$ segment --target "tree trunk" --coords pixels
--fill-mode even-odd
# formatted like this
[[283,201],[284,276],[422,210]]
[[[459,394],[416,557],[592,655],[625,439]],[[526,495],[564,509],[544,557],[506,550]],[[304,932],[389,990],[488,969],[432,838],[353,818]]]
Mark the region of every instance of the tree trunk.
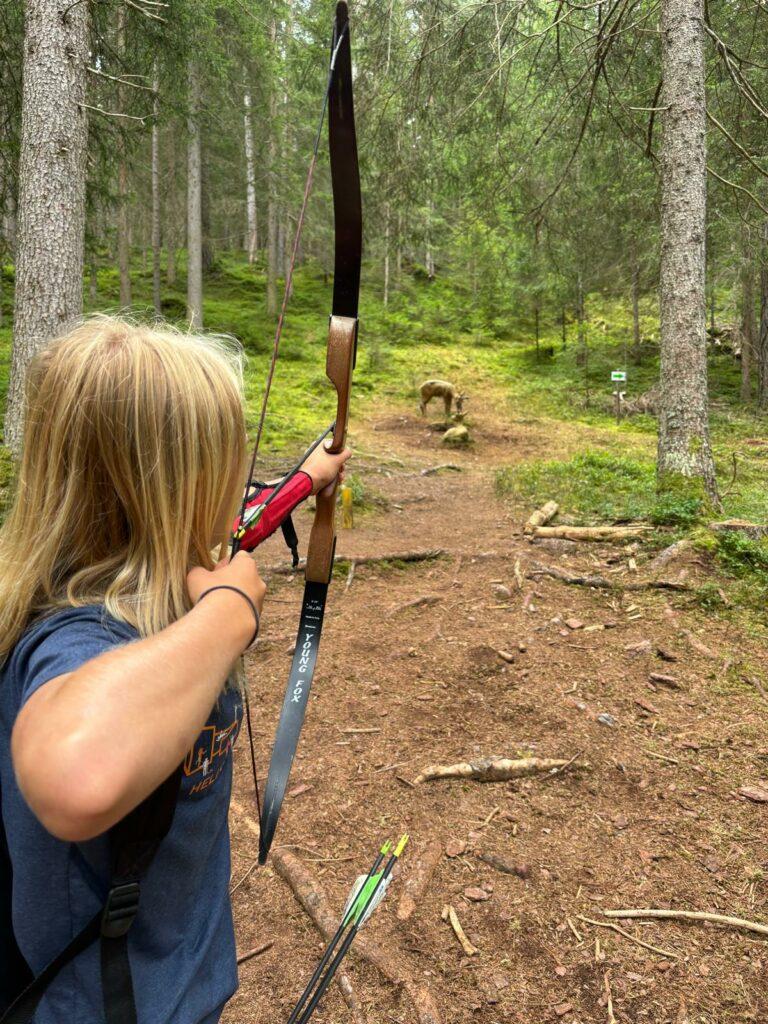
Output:
[[703,12],[703,0],[662,0],[663,133],[661,151],[662,189],[661,218],[661,302],[660,395],[657,480],[661,489],[672,487],[681,478],[699,483],[712,501],[718,501],[716,480],[709,433],[706,345],[705,246],[706,190],[706,131]]
[[257,210],[255,180],[255,164],[251,109],[251,94],[247,88],[244,93],[244,143],[246,167],[246,208],[247,222],[246,247],[249,265],[255,262],[258,246]]
[[383,274],[383,304],[385,308],[388,306],[390,283],[390,252],[391,230],[391,209],[389,203],[385,203],[384,257]]
[[89,53],[90,5],[83,3],[62,7],[54,0],[26,0],[18,212],[18,228],[12,364],[5,421],[5,441],[17,456],[21,446],[25,372],[32,355],[82,313],[87,139],[86,88],[86,65]]
[[577,350],[576,363],[580,366],[585,365],[587,361],[587,341],[584,311],[584,303],[583,282],[581,273],[579,273],[577,279],[577,294],[576,307],[577,329]]
[[763,224],[763,249],[761,254],[760,275],[761,308],[757,350],[758,407],[762,409],[768,409],[768,220]]
[[151,227],[152,262],[153,270],[153,304],[156,314],[160,315],[162,311],[161,302],[161,219],[160,196],[160,166],[159,89],[158,64],[155,60],[153,83],[154,92],[153,107],[153,120],[151,140],[151,184],[152,194]]
[[202,295],[202,203],[201,150],[198,118],[200,102],[200,90],[198,70],[194,62],[190,62],[188,69],[188,164],[187,197],[187,238],[188,260],[187,285],[187,314],[191,327],[195,329],[203,329]]
[[752,370],[755,360],[756,336],[754,286],[754,270],[750,253],[745,252],[741,272],[741,322],[740,326],[741,344],[741,382],[740,395],[742,402],[749,403],[752,398]]
[[[266,311],[269,316],[274,316],[277,312],[278,223],[278,216],[276,192],[277,158],[277,133],[275,125],[277,110],[277,97],[276,82],[269,84],[267,168],[267,253],[266,282]],[[275,47],[277,35],[277,21],[273,18],[270,28],[270,37],[272,48]]]
[[633,356],[635,364],[640,365],[642,361],[642,342],[640,329],[639,306],[640,280],[640,267],[636,247],[633,252],[632,279],[632,303],[633,325]]
[[[127,307],[131,305],[132,299],[130,271],[131,225],[129,202],[129,184],[127,142],[124,132],[120,130],[118,136],[118,194],[117,231],[120,307]],[[118,3],[117,10],[117,30],[116,49],[120,66],[124,67],[125,55],[126,23],[127,6]],[[117,85],[117,98],[118,110],[122,112],[125,106],[125,87],[121,84]]]
[[425,266],[427,277],[431,282],[435,277],[435,268],[434,257],[432,248],[431,233],[433,206],[432,200],[428,203],[425,245]]

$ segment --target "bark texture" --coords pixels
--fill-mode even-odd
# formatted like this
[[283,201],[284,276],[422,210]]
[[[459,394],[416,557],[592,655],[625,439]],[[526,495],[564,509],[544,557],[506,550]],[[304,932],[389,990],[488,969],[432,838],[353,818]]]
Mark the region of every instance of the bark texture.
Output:
[[258,245],[257,208],[255,181],[255,163],[251,108],[252,103],[250,91],[246,89],[244,93],[244,143],[246,167],[246,206],[247,222],[246,245],[249,264],[255,262]]
[[91,8],[85,3],[72,5],[61,0],[26,0],[18,212],[18,228],[12,364],[5,424],[5,441],[16,455],[21,450],[24,380],[29,359],[48,341],[82,313],[87,129],[87,113],[84,108]]
[[763,248],[761,256],[760,273],[760,319],[757,344],[757,394],[758,404],[761,409],[768,409],[768,220],[763,226]]
[[662,0],[663,128],[661,159],[662,171],[661,252],[661,343],[658,466],[659,482],[663,488],[679,477],[700,481],[710,498],[717,502],[717,489],[709,433],[705,317],[706,114],[705,105],[703,0]]
[[160,193],[159,83],[158,67],[156,60],[154,69],[153,84],[154,93],[153,106],[153,118],[151,142],[151,188],[152,196],[151,219],[151,237],[153,264],[153,304],[156,315],[160,315],[162,311],[161,304],[161,216]]
[[[118,148],[119,153],[118,166],[118,201],[117,234],[120,299],[121,308],[131,306],[132,298],[130,270],[131,226],[131,213],[129,205],[129,177],[127,140],[122,130],[119,135]],[[117,34],[116,47],[120,66],[125,67],[126,18],[127,8],[120,3],[117,8]],[[118,110],[124,112],[126,104],[126,88],[121,84],[117,84]]]
[[741,323],[740,327],[741,341],[741,380],[740,397],[744,403],[750,403],[752,396],[752,371],[755,360],[756,341],[757,331],[755,321],[754,272],[750,254],[745,253],[741,274]]
[[188,101],[189,107],[188,128],[187,233],[188,263],[187,294],[187,314],[192,329],[203,329],[202,294],[202,202],[201,149],[198,116],[200,104],[200,90],[198,68],[191,61],[188,70]]

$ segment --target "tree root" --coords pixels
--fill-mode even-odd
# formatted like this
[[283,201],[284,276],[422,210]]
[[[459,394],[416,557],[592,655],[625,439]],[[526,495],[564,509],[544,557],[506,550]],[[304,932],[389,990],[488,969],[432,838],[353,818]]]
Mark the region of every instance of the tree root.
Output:
[[469,762],[461,762],[450,765],[432,765],[425,768],[414,780],[414,785],[428,781],[455,778],[465,778],[485,783],[505,781],[516,778],[525,777],[536,774],[558,771],[566,767],[570,762],[566,760],[532,757],[515,760],[500,758],[487,758]]
[[636,525],[632,526],[608,526],[590,527],[568,526],[539,526],[534,528],[532,532],[533,537],[563,539],[575,541],[615,542],[641,537],[654,528],[649,525]]
[[654,581],[624,582],[617,580],[611,580],[595,575],[575,575],[552,566],[548,566],[538,562],[532,562],[531,567],[526,574],[526,578],[534,579],[540,576],[544,576],[555,579],[571,585],[580,585],[604,589],[621,589],[629,591],[639,591],[649,589],[655,589],[679,591],[686,591],[690,589],[685,583],[664,580]]
[[[447,554],[446,549],[438,548],[372,556],[357,556],[351,557],[337,556],[335,565],[353,563],[357,566],[393,562],[401,562],[408,563],[437,560]],[[294,568],[291,564],[282,563],[275,565],[265,566],[260,570],[263,575],[295,575],[306,567],[306,559],[301,559],[298,566]]]
[[402,921],[408,920],[416,909],[417,905],[427,890],[438,865],[443,855],[444,850],[443,843],[438,840],[434,840],[426,846],[414,863],[412,857],[410,871],[405,881],[397,910],[397,918]]
[[[321,889],[312,875],[297,857],[288,851],[280,850],[273,854],[273,865],[277,873],[289,886],[299,902],[325,940],[329,941],[338,926],[338,918],[331,910]],[[380,946],[368,941],[364,935],[358,935],[352,948],[356,955],[374,966],[394,986],[404,989],[413,1004],[420,1024],[441,1024],[439,1011],[429,990],[416,984],[413,979],[403,975],[396,963]]]

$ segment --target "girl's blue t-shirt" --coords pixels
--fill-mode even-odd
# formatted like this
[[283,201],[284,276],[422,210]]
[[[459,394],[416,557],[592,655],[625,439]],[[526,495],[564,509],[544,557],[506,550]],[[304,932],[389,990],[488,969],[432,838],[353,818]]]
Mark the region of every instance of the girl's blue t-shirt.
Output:
[[[206,726],[184,761],[180,794],[173,822],[142,884],[139,911],[128,937],[139,1024],[214,1024],[237,987],[235,941],[229,896],[230,864],[228,817],[232,778],[232,750],[243,720],[240,694],[230,690],[222,694]],[[60,841],[47,832],[29,809],[17,785],[11,761],[10,738],[15,718],[30,695],[50,680],[67,673],[108,650],[138,639],[134,629],[109,617],[101,606],[64,610],[36,623],[21,637],[0,674],[0,803],[13,869],[13,922],[17,943],[35,975],[40,972],[102,907],[110,885],[108,835],[77,844]],[[97,942],[60,975],[42,1000],[33,1024],[104,1024],[98,946]],[[173,707],[165,707],[164,714],[173,715]]]

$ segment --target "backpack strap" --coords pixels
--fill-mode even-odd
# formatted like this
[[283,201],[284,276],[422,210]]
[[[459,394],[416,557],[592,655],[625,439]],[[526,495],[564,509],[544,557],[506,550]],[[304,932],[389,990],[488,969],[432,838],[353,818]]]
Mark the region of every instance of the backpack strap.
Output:
[[134,990],[128,954],[128,933],[138,911],[141,880],[149,868],[162,841],[170,829],[177,801],[181,775],[180,765],[169,778],[123,819],[110,830],[113,870],[110,889],[104,906],[38,976],[23,990],[0,1020],[0,1024],[29,1024],[46,990],[64,967],[95,942],[101,941],[101,974],[106,1024],[137,1024]]

